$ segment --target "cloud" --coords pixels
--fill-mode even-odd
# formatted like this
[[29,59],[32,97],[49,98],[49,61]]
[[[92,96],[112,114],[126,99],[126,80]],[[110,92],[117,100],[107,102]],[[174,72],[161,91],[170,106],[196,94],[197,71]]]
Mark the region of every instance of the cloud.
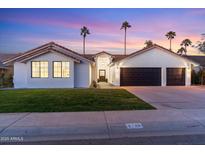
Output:
[[[118,9],[118,16],[112,16],[112,13],[110,15],[104,16],[103,11],[99,13],[100,12],[92,13],[95,11],[87,12],[77,12],[73,13],[68,11],[67,14],[57,11],[51,11],[51,10],[40,12],[34,9],[33,11],[19,11],[22,13],[9,12],[0,14],[0,23],[8,23],[12,26],[7,29],[7,32],[0,28],[1,36],[6,36],[8,37],[1,42],[9,46],[11,39],[13,44],[18,43],[26,50],[51,41],[55,41],[74,50],[81,52],[82,50],[82,40],[80,34],[80,28],[85,25],[90,29],[91,34],[86,38],[87,48],[88,52],[97,52],[105,50],[122,53],[123,47],[124,31],[120,29],[121,23],[126,15],[126,12],[120,13]],[[180,10],[181,14],[175,13],[172,9],[168,9],[168,11],[163,14],[156,13],[152,16],[151,11],[145,12],[138,18],[138,14],[134,11],[129,13],[129,20],[132,27],[127,30],[127,48],[129,52],[137,50],[144,47],[144,43],[146,40],[150,40],[165,47],[169,48],[169,42],[165,36],[166,32],[171,30],[176,32],[177,35],[173,41],[173,49],[177,50],[180,46],[181,41],[186,38],[192,39],[193,44],[200,39],[200,34],[204,32],[205,21],[197,19],[196,17],[205,15],[205,9],[185,9],[185,11]],[[114,8],[112,12],[115,12]]]

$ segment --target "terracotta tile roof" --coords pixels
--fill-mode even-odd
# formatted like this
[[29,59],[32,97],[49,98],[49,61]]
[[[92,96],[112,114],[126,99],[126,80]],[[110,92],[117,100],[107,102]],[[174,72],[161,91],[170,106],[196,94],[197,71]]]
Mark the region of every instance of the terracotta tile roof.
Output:
[[[144,48],[128,55],[118,54],[111,54],[105,51],[100,52],[95,54],[87,54],[83,55],[73,51],[54,42],[49,42],[51,43],[48,43],[33,49],[23,53],[17,54],[1,54],[0,52],[0,61],[3,62],[8,63],[12,61],[16,61],[25,62],[36,56],[37,56],[48,53],[49,52],[52,50],[60,53],[70,57],[78,61],[83,59],[86,60],[93,62],[94,62],[94,57],[99,54],[104,53],[112,56],[113,58],[113,62],[117,62],[124,59],[128,57],[134,56],[150,50],[155,48],[159,48],[166,51],[170,52],[175,55],[180,56],[174,52],[159,45],[155,44],[152,46],[148,48]],[[203,56],[184,56],[182,57],[192,61],[200,64],[203,66],[205,66],[205,64]],[[2,62],[0,66],[4,65],[2,64]]]
[[79,62],[79,61],[83,60],[87,60],[90,61],[90,60],[84,57],[78,53],[71,50],[60,45],[55,43],[56,42],[52,42],[48,43],[33,49],[23,53],[23,54],[17,56],[6,60],[2,62],[6,63],[15,62],[13,61],[25,62],[31,59],[31,58],[35,58],[37,56],[47,53],[51,51],[55,51],[70,57]]
[[0,69],[2,69],[3,67],[3,69],[7,68],[5,65],[4,66],[0,60]]
[[111,54],[104,51],[102,52],[101,52],[94,54],[87,54],[83,55],[82,53],[82,56],[86,57],[86,58],[91,60],[94,61],[94,57],[99,54],[101,53],[105,53],[112,56],[113,58],[113,62],[118,61],[128,56],[129,55],[117,54]]
[[130,55],[125,55],[121,54],[123,55],[112,55],[114,56],[113,61],[114,62],[120,61],[121,60],[129,56]]
[[[164,51],[170,52],[170,53],[175,55],[180,56],[180,55],[164,47],[157,44],[152,45],[154,46],[148,47],[146,49],[146,47],[142,49],[132,53],[119,60],[118,61],[122,60],[128,57],[132,57],[133,56],[138,55],[145,52],[150,50],[156,48],[160,49]],[[186,57],[182,57],[184,58],[195,63],[197,63],[197,62],[190,59]],[[117,62],[116,60],[115,62]]]
[[84,54],[86,55],[82,54],[80,55],[92,61],[94,61],[94,58],[95,54]]
[[2,68],[6,69],[8,67],[2,63],[4,62],[2,61],[6,61],[5,60],[16,56],[20,54],[10,54],[4,53],[0,53],[0,68]]
[[0,53],[0,61],[5,61],[7,59],[12,58],[18,55],[20,55],[20,53],[9,54],[7,53]]

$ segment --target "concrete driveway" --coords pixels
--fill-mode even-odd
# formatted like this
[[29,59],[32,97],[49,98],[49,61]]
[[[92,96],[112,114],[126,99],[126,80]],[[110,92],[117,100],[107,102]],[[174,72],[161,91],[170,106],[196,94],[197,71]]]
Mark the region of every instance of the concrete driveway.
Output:
[[169,87],[122,87],[124,88],[147,102],[154,106],[158,109],[205,109],[205,87],[203,86],[171,86]]

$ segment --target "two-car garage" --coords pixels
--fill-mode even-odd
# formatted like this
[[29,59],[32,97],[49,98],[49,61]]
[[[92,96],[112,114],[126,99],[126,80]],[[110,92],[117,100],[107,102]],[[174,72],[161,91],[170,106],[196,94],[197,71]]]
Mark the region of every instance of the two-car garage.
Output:
[[[133,68],[120,68],[120,85],[123,86],[161,86],[162,84],[162,68],[156,67],[137,67]],[[185,68],[166,68],[166,85],[168,86],[172,86],[185,85]]]

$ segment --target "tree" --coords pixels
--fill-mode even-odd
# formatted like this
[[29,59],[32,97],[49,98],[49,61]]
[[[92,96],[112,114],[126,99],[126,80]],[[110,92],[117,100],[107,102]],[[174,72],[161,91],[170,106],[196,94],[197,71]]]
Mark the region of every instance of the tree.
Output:
[[172,50],[171,46],[172,44],[171,45],[172,38],[173,40],[176,35],[176,33],[172,31],[168,31],[170,32],[167,32],[165,36],[169,39],[167,40],[170,40],[170,50]]
[[199,42],[198,47],[199,50],[203,52],[205,52],[205,41],[203,42]]
[[184,45],[185,51],[185,56],[187,52],[187,47],[192,44],[191,40],[187,39],[184,39],[180,45],[183,47]]
[[180,47],[182,48],[178,49],[177,54],[182,55],[183,55],[184,52],[186,56],[186,49],[184,47]]
[[152,41],[150,40],[146,40],[144,44],[146,45],[145,49],[146,48],[150,47],[154,45]]
[[86,36],[90,34],[89,29],[86,27],[84,25],[81,29],[81,34],[83,37],[83,54],[85,54],[85,40]]
[[122,23],[121,29],[124,29],[125,30],[124,41],[124,53],[126,56],[126,38],[127,28],[130,28],[132,26],[126,21]]
[[196,45],[192,46],[194,47],[200,50],[200,51],[205,53],[205,33],[200,35],[202,36],[202,37],[200,41],[198,41]]

